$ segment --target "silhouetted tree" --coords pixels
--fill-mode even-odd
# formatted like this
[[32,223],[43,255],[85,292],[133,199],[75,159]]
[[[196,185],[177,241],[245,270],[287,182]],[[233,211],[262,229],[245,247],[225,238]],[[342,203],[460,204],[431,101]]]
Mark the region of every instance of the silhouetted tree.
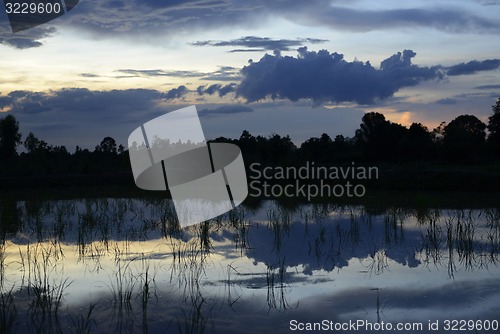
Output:
[[257,144],[259,147],[259,152],[262,157],[264,162],[284,163],[288,163],[293,160],[293,156],[297,149],[291,139],[288,135],[283,137],[277,134],[275,134],[267,138],[260,136],[257,137]]
[[444,128],[443,144],[446,156],[454,161],[461,160],[476,159],[483,153],[486,134],[486,125],[475,116],[471,115],[462,115],[457,117]]
[[394,159],[399,157],[403,150],[402,140],[405,136],[408,129],[401,125],[386,120],[384,115],[376,112],[371,112],[364,115],[360,127],[355,134],[355,141],[362,149],[365,157],[369,159],[380,160]]
[[420,123],[413,123],[408,130],[405,138],[404,139],[404,146],[407,157],[417,160],[428,159],[432,158],[435,154],[435,149],[434,144],[433,137],[432,133],[427,130],[429,129]]
[[362,119],[362,123],[360,125],[360,129],[356,130],[355,137],[358,141],[365,143],[376,142],[383,136],[384,131],[387,126],[388,122],[383,114],[374,112],[371,112],[364,115]]
[[489,132],[488,139],[487,138],[488,145],[491,151],[498,156],[500,156],[500,98],[498,98],[496,104],[492,106],[493,115],[490,116],[487,128]]
[[96,151],[104,152],[105,153],[116,154],[117,152],[117,148],[116,141],[111,137],[106,137],[101,141],[100,145],[96,147]]
[[342,135],[337,135],[334,139],[332,145],[333,156],[335,161],[346,161],[359,160],[359,153],[356,149],[355,143],[353,138],[346,137]]
[[249,163],[258,161],[259,159],[258,153],[259,151],[257,144],[257,139],[246,130],[244,130],[241,135],[237,142],[237,144],[240,148],[243,154],[244,160]]
[[300,149],[301,157],[305,160],[309,161],[324,162],[329,162],[334,159],[333,154],[333,142],[329,135],[325,133],[323,133],[320,138],[314,137],[309,139],[305,141],[301,144]]
[[0,120],[0,159],[7,159],[13,157],[16,153],[16,148],[21,142],[21,135],[19,131],[19,124],[13,115],[7,115],[6,117]]
[[49,148],[48,144],[44,141],[43,140],[39,140],[31,131],[26,138],[24,142],[24,146],[28,152],[29,153],[33,153],[39,151],[47,151],[50,149]]

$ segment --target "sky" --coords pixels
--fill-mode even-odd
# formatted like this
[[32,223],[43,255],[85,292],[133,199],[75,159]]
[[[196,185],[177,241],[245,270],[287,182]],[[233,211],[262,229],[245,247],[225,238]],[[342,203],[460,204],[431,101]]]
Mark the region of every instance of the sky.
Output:
[[197,106],[206,138],[223,136],[237,139],[245,129],[255,135],[288,134],[296,144],[327,132],[332,138],[338,134],[353,137],[364,113],[374,111],[383,113],[387,119],[407,126],[418,121],[431,129],[462,114],[473,114],[486,123],[492,106],[500,95],[500,0],[424,0],[404,1],[382,0],[250,0],[81,0],[73,10],[50,22],[28,30],[12,33],[7,16],[0,6],[0,117],[12,113],[19,122],[24,139],[31,132],[51,145],[65,145],[71,151],[77,146],[91,149],[108,135],[124,146],[130,133],[140,125],[167,112],[191,105]]

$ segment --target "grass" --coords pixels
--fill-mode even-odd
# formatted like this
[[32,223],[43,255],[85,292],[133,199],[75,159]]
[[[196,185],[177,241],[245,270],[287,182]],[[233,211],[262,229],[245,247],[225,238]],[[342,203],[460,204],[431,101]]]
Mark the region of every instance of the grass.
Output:
[[86,314],[87,315],[81,314],[77,315],[76,320],[72,320],[74,333],[77,334],[87,334],[91,333],[92,326],[97,324],[96,323],[95,321],[92,317],[92,313],[96,305],[97,304],[90,304],[90,305]]
[[285,283],[286,273],[285,258],[283,257],[278,263],[277,265],[266,265],[267,269],[266,272],[267,294],[267,302],[269,309],[286,310],[291,308],[291,307],[287,300],[286,296],[288,289],[288,284]]
[[[103,325],[114,325],[117,332],[140,331],[142,315],[142,331],[147,332],[156,311],[154,301],[165,300],[169,294],[179,299],[170,301],[178,310],[178,318],[173,320],[173,329],[183,333],[199,333],[208,332],[215,327],[215,300],[206,292],[209,275],[219,255],[244,256],[243,251],[251,251],[248,235],[255,232],[259,224],[246,215],[248,209],[241,207],[211,221],[181,230],[168,200],[160,199],[137,202],[133,200],[97,199],[72,203],[58,201],[51,204],[35,203],[29,204],[20,215],[22,223],[16,236],[38,241],[19,248],[19,271],[15,282],[3,277],[4,272],[14,272],[6,259],[6,247],[11,247],[11,243],[0,242],[0,333],[12,332],[22,322],[28,322],[32,332],[65,332],[90,333],[98,324],[95,320],[107,301],[112,307],[108,309],[114,315],[103,320]],[[380,208],[376,211],[365,207],[320,203],[288,208],[272,203],[267,212],[267,227],[272,234],[268,256],[277,256],[279,260],[258,275],[267,283],[267,307],[281,312],[290,308],[291,275],[286,266],[285,255],[289,257],[289,263],[294,263],[291,253],[284,254],[284,249],[296,243],[309,243],[309,255],[298,264],[313,262],[318,268],[330,271],[343,260],[364,257],[363,264],[372,273],[378,274],[387,271],[391,255],[407,246],[410,256],[415,246],[416,256],[427,257],[428,262],[447,269],[451,278],[461,269],[479,270],[492,263],[498,263],[500,248],[500,209],[474,210],[448,210],[428,208]],[[75,246],[82,259],[92,259],[100,269],[107,270],[107,262],[113,270],[108,279],[109,298],[92,302],[88,308],[68,315],[69,329],[64,326],[65,296],[71,281],[63,276],[62,267],[68,260],[63,253],[74,234],[77,239]],[[132,242],[138,238],[151,238],[150,231],[172,249],[159,266],[170,276],[171,289],[166,293],[157,288],[157,268],[152,266],[143,254],[131,259],[130,254],[138,251]],[[241,275],[231,264],[221,269],[224,280],[224,292],[219,301],[227,308],[237,309],[246,302],[243,294],[235,293],[234,286],[245,281],[235,282],[235,275]],[[242,251],[239,255],[230,247],[220,248],[216,236]],[[135,229],[126,226],[130,221],[144,223]],[[358,251],[366,242],[369,246],[362,255]],[[18,296],[25,297],[24,293],[29,294],[24,306]],[[16,284],[13,288],[5,290],[5,284]],[[255,262],[263,262],[262,258],[255,257]],[[103,267],[98,263],[102,257]]]
[[420,250],[424,252],[427,261],[431,260],[436,265],[442,265],[445,260],[449,276],[453,278],[458,265],[466,270],[476,270],[480,268],[486,267],[491,263],[497,263],[499,258],[500,242],[497,217],[498,209],[492,209],[476,211],[470,210],[459,209],[450,211],[446,218],[434,213],[428,216],[427,223],[421,217],[417,216],[419,223],[424,226],[425,232],[422,232],[422,246]]
[[386,254],[386,251],[382,249],[383,250],[375,250],[371,251],[368,258],[367,257],[368,263],[369,264],[364,267],[367,269],[367,273],[371,276],[372,274],[379,275],[383,273],[389,269],[388,260],[388,258]]
[[210,321],[212,315],[214,304],[210,302],[203,294],[202,285],[201,281],[205,273],[205,269],[211,248],[210,233],[210,222],[205,222],[193,227],[198,235],[186,242],[176,239],[170,238],[170,246],[172,250],[172,261],[170,269],[171,274],[170,281],[176,281],[182,296],[182,300],[188,303],[189,307],[181,309],[182,315],[176,320],[178,333],[203,333],[207,330],[209,323],[214,329],[214,323]]
[[248,242],[248,235],[250,224],[245,220],[246,212],[244,208],[240,206],[232,210],[227,213],[227,223],[223,220],[219,221],[218,228],[228,228],[234,231],[234,236],[233,241],[236,249],[240,249],[240,254],[243,255],[244,251],[249,247]]
[[237,296],[233,298],[232,293],[235,282],[234,282],[231,277],[233,271],[234,272],[238,275],[240,274],[236,268],[231,264],[228,264],[226,268],[227,276],[227,280],[225,280],[226,294],[227,300],[227,304],[232,310],[234,306],[241,298],[241,295],[238,294]]
[[14,301],[13,292],[13,287],[10,290],[3,292],[3,289],[0,289],[0,334],[14,333],[14,327],[17,316],[17,309]]
[[283,234],[289,234],[291,222],[292,222],[293,211],[288,210],[280,206],[275,206],[267,210],[268,227],[272,229],[274,237],[273,240],[273,250],[279,253],[281,249]]
[[[191,299],[191,303],[188,311],[182,308],[182,321],[178,318],[177,323],[178,332],[184,334],[201,334],[205,333],[210,322],[210,318],[212,313],[213,307],[205,306],[207,304],[207,300],[200,294],[198,294]],[[216,324],[212,321],[211,323],[213,332]]]
[[181,227],[178,220],[174,205],[172,201],[166,201],[162,200],[162,209],[160,219],[161,228],[162,234],[165,238],[170,237],[176,237],[180,235],[182,231]]
[[487,238],[489,242],[490,247],[489,248],[489,253],[492,260],[495,260],[495,256],[500,252],[500,208],[495,209],[489,209],[485,210],[485,215],[487,223],[488,232],[487,233]]
[[158,302],[157,288],[156,283],[156,270],[151,276],[149,263],[145,259],[142,255],[141,262],[142,268],[140,276],[141,291],[138,295],[141,297],[142,315],[142,325],[143,333],[148,333],[148,307],[150,299],[154,296]]
[[4,284],[4,276],[6,268],[5,264],[6,254],[6,249],[5,240],[3,239],[1,240],[0,241],[0,292],[2,291]]
[[110,289],[112,297],[114,304],[119,306],[119,308],[125,307],[131,309],[131,303],[138,280],[138,277],[133,274],[130,268],[131,262],[128,262],[124,265],[122,260],[117,260],[117,269],[114,273],[110,280]]
[[55,250],[49,243],[47,247],[35,246],[33,253],[28,253],[28,262],[31,263],[30,268],[31,274],[28,279],[28,293],[32,298],[29,308],[29,313],[31,314],[32,324],[37,333],[58,333],[62,332],[58,313],[63,300],[64,291],[71,283],[68,278],[63,279],[62,277],[57,280],[53,275],[58,275],[57,270],[57,265],[52,262],[54,257]]
[[211,225],[212,225],[210,221],[205,221],[197,225],[198,227],[198,235],[201,248],[204,251],[209,253],[212,248],[212,246],[210,232]]

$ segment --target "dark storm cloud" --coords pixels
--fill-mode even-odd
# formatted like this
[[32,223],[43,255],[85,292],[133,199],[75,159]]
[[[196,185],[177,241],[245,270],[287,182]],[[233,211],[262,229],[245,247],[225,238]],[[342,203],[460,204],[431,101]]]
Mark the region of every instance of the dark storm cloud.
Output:
[[[324,26],[339,30],[359,32],[364,31],[425,28],[430,28],[451,33],[485,33],[496,34],[500,32],[500,21],[476,14],[468,8],[437,7],[381,10],[367,10],[350,3],[334,1],[326,0],[313,0],[309,1],[297,0],[270,1],[266,0],[226,0],[222,1],[188,0],[162,1],[152,0],[88,0],[80,2],[74,10],[52,23],[58,25],[58,29],[63,29],[67,26],[94,34],[98,38],[108,37],[133,38],[153,35],[167,37],[180,33],[202,31],[227,27],[245,27],[262,26],[263,23],[280,18],[309,26]],[[5,29],[0,28],[0,43],[22,48],[41,46],[40,27],[21,33],[12,34],[9,29],[6,14],[0,23]],[[291,47],[286,43],[280,45],[279,40],[273,42],[256,40],[258,47],[248,47],[250,40],[240,42],[244,47],[234,49],[240,51],[256,49],[267,49],[274,43],[277,49]],[[31,35],[33,30],[38,30],[38,36]],[[150,38],[154,43],[158,43],[158,38]],[[48,34],[41,33],[45,37],[51,35],[53,31]],[[315,43],[314,38],[307,43]]]
[[229,93],[236,91],[235,90],[236,86],[235,82],[224,86],[219,84],[215,84],[207,86],[198,86],[197,91],[198,95],[206,95],[204,94],[212,95],[216,93],[218,93],[221,98]]
[[61,90],[45,92],[17,91],[10,92],[6,97],[10,99],[8,105],[11,107],[14,114],[36,114],[45,113],[53,115],[62,114],[66,114],[74,116],[78,118],[83,113],[96,118],[108,117],[117,117],[121,118],[130,113],[146,109],[152,109],[157,101],[161,98],[161,93],[155,90],[143,89],[112,90],[110,91],[94,91],[84,88],[66,88]]
[[275,99],[287,99],[294,101],[301,99],[312,99],[315,103],[330,102],[356,102],[360,104],[372,104],[377,99],[383,99],[393,96],[400,88],[415,86],[426,80],[436,80],[443,77],[439,66],[429,67],[422,67],[412,64],[411,59],[417,54],[411,50],[399,52],[381,62],[380,69],[376,69],[368,62],[355,61],[351,62],[346,61],[342,54],[329,52],[325,50],[317,52],[309,51],[304,47],[299,49],[297,57],[281,56],[278,52],[274,55],[266,55],[257,62],[252,62],[241,70],[243,78],[236,90],[236,94],[251,102],[264,99],[268,97]]
[[0,43],[6,45],[16,48],[21,49],[26,49],[31,48],[38,47],[42,46],[42,43],[35,40],[33,40],[26,38],[14,38],[16,37],[8,38],[1,38],[0,36]]
[[208,86],[198,86],[197,91],[198,95],[200,95],[200,96],[205,94],[212,95],[218,91],[220,89],[221,85],[219,84],[214,84],[207,87]]
[[185,95],[191,91],[185,86],[183,85],[180,86],[172,89],[165,93],[162,97],[166,99],[166,100],[179,99],[183,97]]
[[[30,132],[34,132],[36,136],[53,145],[67,145],[71,150],[77,145],[88,148],[92,148],[106,136],[110,136],[122,144],[126,144],[129,134],[140,125],[167,112],[182,108],[186,105],[176,103],[169,104],[166,97],[178,97],[184,95],[182,86],[176,88],[176,95],[171,90],[166,93],[149,89],[133,89],[102,91],[79,88],[68,88],[46,92],[26,91],[13,91],[7,94],[0,92],[0,108],[7,108],[9,114],[13,114],[19,122],[24,138]],[[211,116],[246,113],[252,112],[254,108],[244,105],[233,105],[213,104],[199,108],[201,116],[205,116],[210,122]],[[206,130],[215,135],[214,138],[220,135],[218,128],[213,131],[214,125],[208,124]],[[222,124],[217,121],[216,126]]]
[[111,136],[119,143],[126,144],[128,136],[136,127],[148,121],[169,111],[182,108],[182,105],[175,104],[167,105],[161,91],[146,89],[133,89],[102,91],[92,90],[81,88],[67,88],[48,92],[14,91],[5,95],[0,95],[0,104],[4,104],[11,114],[19,121],[23,138],[30,132],[34,132],[36,136],[53,145],[67,145],[71,150],[77,145],[87,148],[92,148],[107,136]]
[[[61,22],[92,32],[101,37],[110,35],[127,36],[149,35],[161,32],[164,37],[182,32],[205,31],[216,28],[237,26],[244,27],[261,26],[264,22],[282,18],[304,25],[329,27],[339,30],[356,31],[391,30],[397,28],[412,29],[421,27],[434,29],[451,33],[500,33],[500,24],[498,20],[480,16],[467,8],[438,7],[430,5],[426,8],[367,10],[350,3],[334,1],[326,0],[285,0],[279,1],[257,0],[248,1],[240,0],[209,1],[199,0],[195,1],[181,0],[172,1],[140,0],[88,0],[80,3],[76,10]],[[258,49],[267,48],[259,45]]]
[[482,71],[486,71],[498,69],[500,66],[500,59],[487,59],[489,60],[480,61],[476,60],[470,61],[466,63],[457,64],[447,68],[447,75],[451,76],[473,74]]
[[241,52],[277,50],[288,51],[293,47],[302,46],[306,44],[316,44],[326,42],[329,40],[310,38],[286,39],[273,39],[268,37],[246,36],[242,38],[225,41],[217,41],[211,40],[194,42],[192,45],[197,46],[234,47],[242,47],[245,49],[233,49],[229,52]]
[[12,97],[10,96],[2,96],[0,92],[0,110],[6,107],[11,105],[13,102],[14,101]]
[[241,105],[224,105],[222,106],[210,109],[208,108],[199,110],[199,115],[203,116],[211,114],[230,114],[246,112],[251,112],[254,110],[253,109],[247,106]]
[[43,46],[40,40],[52,36],[56,31],[56,29],[52,27],[44,28],[46,27],[37,27],[13,34],[11,31],[11,29],[7,22],[0,22],[0,43],[14,48],[21,49],[25,49]]

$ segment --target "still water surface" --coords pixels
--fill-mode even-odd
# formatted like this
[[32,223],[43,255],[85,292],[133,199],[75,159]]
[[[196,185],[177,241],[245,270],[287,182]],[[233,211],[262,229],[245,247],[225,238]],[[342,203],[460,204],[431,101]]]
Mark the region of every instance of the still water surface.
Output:
[[[468,209],[419,209],[397,208],[374,210],[359,206],[325,204],[282,206],[272,201],[264,201],[251,208],[243,206],[217,219],[181,230],[177,226],[171,203],[167,200],[102,198],[73,200],[0,202],[3,241],[0,247],[0,332],[33,333],[291,333],[290,324],[318,323],[327,320],[333,324],[362,320],[375,324],[420,323],[424,327],[405,332],[427,333],[429,321],[466,320],[500,321],[500,212],[500,208]],[[359,328],[358,333],[370,332],[365,328]],[[478,333],[496,333],[482,330]]]

